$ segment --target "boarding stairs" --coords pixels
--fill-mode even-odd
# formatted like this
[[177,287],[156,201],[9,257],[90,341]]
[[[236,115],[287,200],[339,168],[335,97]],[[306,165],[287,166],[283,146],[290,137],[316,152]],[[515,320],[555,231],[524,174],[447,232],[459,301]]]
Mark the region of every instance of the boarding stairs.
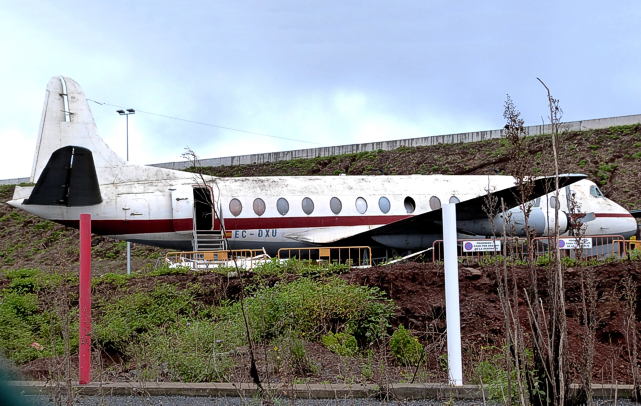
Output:
[[194,230],[194,236],[193,245],[194,251],[213,251],[226,250],[226,244],[221,231],[219,230]]
[[228,249],[226,241],[223,234],[224,226],[224,220],[221,214],[220,221],[222,226],[220,230],[198,230],[196,226],[196,222],[194,217],[192,243],[193,247],[193,251],[220,251]]

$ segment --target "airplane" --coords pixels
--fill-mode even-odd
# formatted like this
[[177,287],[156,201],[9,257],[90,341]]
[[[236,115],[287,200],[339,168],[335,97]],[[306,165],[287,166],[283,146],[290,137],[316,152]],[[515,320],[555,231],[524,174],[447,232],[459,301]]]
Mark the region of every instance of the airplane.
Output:
[[[416,250],[429,248],[435,240],[442,239],[442,204],[456,203],[458,233],[462,236],[492,236],[492,224],[483,210],[489,193],[503,202],[512,214],[515,235],[524,235],[524,215],[516,199],[515,179],[509,176],[459,175],[245,177],[223,178],[128,163],[114,153],[100,137],[85,95],[78,83],[67,77],[57,76],[48,81],[31,176],[35,186],[16,187],[11,205],[35,215],[71,227],[78,227],[80,213],[91,213],[93,233],[121,240],[175,250],[250,249],[262,248],[271,255],[281,248],[364,245],[379,249]],[[559,205],[559,224],[562,236],[570,234],[568,198],[573,193],[580,204],[587,235],[617,234],[627,238],[637,233],[637,221],[627,210],[603,196],[597,185],[580,174],[566,174],[559,177],[559,200],[555,199],[553,177],[542,177],[534,180],[532,210],[528,221],[538,236],[553,235],[555,225],[554,205]],[[502,226],[502,214],[494,218],[494,225],[499,231]]]

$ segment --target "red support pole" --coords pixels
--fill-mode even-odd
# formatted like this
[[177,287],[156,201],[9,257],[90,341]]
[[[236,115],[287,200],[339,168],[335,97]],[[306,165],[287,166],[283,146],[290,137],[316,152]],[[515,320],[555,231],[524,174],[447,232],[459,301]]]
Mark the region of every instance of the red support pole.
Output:
[[79,299],[79,339],[80,343],[79,348],[79,385],[89,384],[91,380],[90,374],[91,360],[91,214],[80,214],[80,276]]

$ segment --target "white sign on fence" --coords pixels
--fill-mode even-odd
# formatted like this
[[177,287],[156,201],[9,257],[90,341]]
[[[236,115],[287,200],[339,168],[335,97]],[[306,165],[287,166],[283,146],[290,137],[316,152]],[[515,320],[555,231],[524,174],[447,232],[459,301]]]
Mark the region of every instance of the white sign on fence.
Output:
[[580,248],[587,249],[592,248],[592,238],[580,238],[580,244],[578,244],[577,238],[559,238],[559,249],[576,249]]
[[462,246],[464,252],[476,252],[497,251],[501,250],[501,241],[485,240],[477,240],[475,241],[463,241]]

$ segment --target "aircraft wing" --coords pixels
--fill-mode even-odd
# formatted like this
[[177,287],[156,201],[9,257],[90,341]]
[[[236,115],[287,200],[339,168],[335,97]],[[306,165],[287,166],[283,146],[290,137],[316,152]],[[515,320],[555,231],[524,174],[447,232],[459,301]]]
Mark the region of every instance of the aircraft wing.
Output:
[[641,210],[631,210],[630,213],[634,218],[641,218]]
[[316,228],[309,230],[285,235],[286,238],[298,241],[315,244],[329,244],[340,241],[345,239],[365,232],[381,226],[382,225],[362,225],[364,226],[342,227],[330,227]]
[[[298,239],[317,244],[332,244],[339,243],[349,245],[369,244],[369,238],[379,236],[389,236],[403,234],[412,234],[416,235],[441,233],[442,210],[438,209],[414,216],[388,224],[367,229],[357,228],[342,231],[340,235],[320,230],[311,230],[294,239]],[[483,210],[488,194],[473,198],[456,204],[457,221],[481,219],[488,218]],[[506,211],[519,205],[518,197],[518,186],[509,188],[493,192],[492,196],[496,199],[500,211],[501,198],[504,202]],[[545,195],[554,190],[554,176],[535,179],[532,193],[527,199],[532,200]],[[578,174],[559,175],[559,189],[586,178],[586,175]]]

